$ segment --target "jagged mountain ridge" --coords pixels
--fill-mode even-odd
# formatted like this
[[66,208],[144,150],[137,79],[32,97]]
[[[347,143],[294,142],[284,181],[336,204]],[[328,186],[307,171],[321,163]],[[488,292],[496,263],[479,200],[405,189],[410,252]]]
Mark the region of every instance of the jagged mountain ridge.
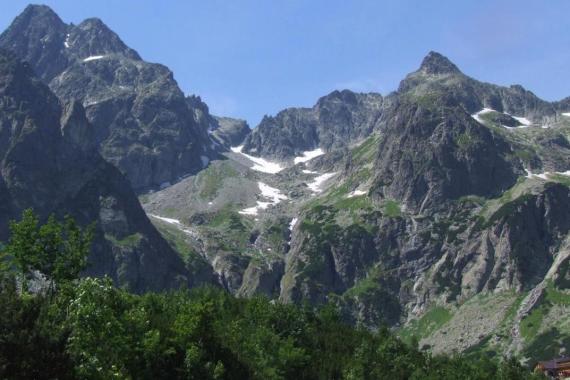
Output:
[[275,117],[265,116],[260,123],[244,141],[244,151],[253,155],[283,160],[302,155],[303,151],[310,151],[320,147],[327,151],[340,148],[362,139],[371,133],[376,122],[380,115],[383,99],[380,94],[360,94],[348,90],[334,91],[318,100],[313,108],[292,108],[281,111]]
[[145,215],[127,181],[114,167],[102,159],[89,139],[94,129],[86,119],[81,103],[73,102],[62,106],[59,101],[44,84],[34,78],[30,66],[19,62],[11,53],[0,51],[0,202],[2,209],[0,216],[0,239],[5,240],[8,235],[8,221],[18,219],[24,209],[32,207],[42,220],[52,213],[60,217],[70,213],[82,226],[96,221],[96,235],[87,273],[96,276],[110,275],[116,284],[136,292],[189,286],[204,281],[213,281],[213,275],[206,270],[200,279],[199,273],[194,277],[190,270],[153,227]]
[[400,84],[398,90],[384,97],[376,93],[360,94],[347,90],[335,91],[319,100],[313,108],[290,108],[282,111],[273,117],[267,115],[244,141],[244,151],[252,155],[281,160],[286,160],[316,148],[320,147],[328,151],[358,142],[374,131],[381,131],[388,121],[392,119],[394,110],[403,100],[411,99],[413,103],[430,101],[430,97],[438,97],[463,108],[467,113],[472,114],[486,107],[509,114],[527,118],[532,121],[544,125],[556,120],[564,109],[565,100],[558,103],[550,103],[540,99],[531,92],[518,85],[504,87],[478,81],[462,73],[460,69],[447,58],[436,52],[430,52],[423,60],[418,70],[408,75]]
[[[211,168],[151,196],[143,206],[150,212],[179,219],[196,237],[187,243],[205,251],[228,290],[241,295],[263,293],[285,302],[338,303],[348,321],[374,327],[383,322],[399,327],[404,336],[412,331],[435,351],[454,349],[462,351],[478,346],[505,353],[516,346],[519,353],[536,355],[537,333],[519,346],[509,329],[526,324],[529,313],[521,307],[521,317],[515,326],[506,312],[527,292],[548,281],[559,281],[568,276],[564,242],[568,237],[568,183],[566,171],[570,168],[569,156],[570,118],[561,114],[569,110],[541,100],[529,92],[479,82],[462,74],[457,66],[433,51],[402,83],[399,90],[382,98],[380,109],[358,118],[374,121],[350,137],[337,127],[348,120],[344,115],[357,114],[363,109],[339,100],[340,117],[328,129],[339,144],[326,147],[327,153],[314,159],[291,161],[305,151],[324,146],[315,137],[315,109],[288,109],[251,132],[241,152],[229,154],[230,160],[215,162]],[[427,331],[418,329],[434,313],[448,313],[450,320]],[[278,158],[282,170],[264,172],[258,165],[275,165]],[[475,305],[483,299],[494,305],[484,308]],[[493,322],[478,325],[479,317]],[[345,96],[354,98],[360,95],[344,91]],[[549,291],[542,287],[542,297],[548,297]]]
[[0,37],[0,46],[12,51],[23,60],[27,61],[57,96],[67,101],[74,100],[80,101],[86,109],[88,119],[95,126],[95,139],[104,158],[119,168],[129,179],[135,190],[140,191],[174,182],[184,175],[195,173],[200,170],[223,149],[212,143],[208,135],[212,116],[208,114],[201,118],[199,114],[205,110],[195,107],[197,101],[187,100],[174,79],[171,71],[163,65],[145,62],[99,19],[87,19],[78,25],[66,24],[47,6],[30,5],[23,12]]
[[[202,100],[172,90],[172,74],[156,66],[150,67],[108,34],[96,20],[87,20],[77,35],[101,35],[110,42],[97,46],[98,38],[82,38],[88,48],[75,57],[67,53],[78,37],[60,27],[52,28],[22,16],[21,36],[6,32],[0,40],[25,53],[63,99],[81,99],[102,143],[101,152],[119,167],[146,158],[148,153],[132,140],[141,124],[165,125],[164,131],[179,133],[178,124],[191,120],[198,126],[198,151],[188,172],[182,170],[154,179],[152,164],[131,175],[131,181],[158,186],[164,178],[198,172],[175,185],[141,198],[152,221],[183,255],[206,257],[224,287],[235,294],[246,296],[262,293],[285,302],[338,303],[348,321],[374,328],[384,321],[405,333],[412,330],[433,350],[478,348],[505,352],[514,349],[525,354],[535,351],[550,325],[568,326],[568,320],[554,316],[562,306],[550,298],[568,296],[568,176],[570,149],[567,99],[549,104],[519,86],[503,87],[481,82],[464,75],[457,66],[439,53],[429,52],[417,71],[408,75],[395,92],[386,96],[336,91],[320,99],[313,108],[291,108],[265,120],[249,135],[243,122],[212,117]],[[522,346],[509,328],[524,330],[527,316],[545,308],[551,320],[532,335],[527,331]],[[487,297],[499,305],[468,318],[468,307]],[[162,140],[162,129],[145,137],[163,154],[174,142]],[[452,314],[432,330],[417,328],[435,312]],[[69,129],[68,137],[90,149],[88,129]],[[220,149],[238,145],[245,136],[244,146],[201,170]],[[298,162],[291,160],[319,147],[328,154]],[[559,351],[570,337],[560,330],[550,344]],[[529,291],[539,303],[518,308],[516,302]],[[146,119],[155,108],[166,109],[162,120]],[[82,119],[78,105],[69,107],[69,120]],[[515,308],[517,318],[512,322],[506,310]],[[108,145],[104,140],[109,132],[114,138]],[[148,74],[154,81],[137,82]],[[165,157],[161,164],[170,167],[172,161]],[[56,23],[50,13],[40,17]],[[120,88],[135,83],[135,90]],[[0,194],[6,193],[5,184],[0,184]],[[87,92],[77,86],[85,81]],[[480,318],[490,322],[478,324]]]

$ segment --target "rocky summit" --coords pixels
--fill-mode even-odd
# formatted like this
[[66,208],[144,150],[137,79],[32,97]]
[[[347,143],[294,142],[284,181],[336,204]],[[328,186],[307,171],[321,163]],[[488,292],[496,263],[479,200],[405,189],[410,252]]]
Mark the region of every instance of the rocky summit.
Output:
[[[153,227],[144,213],[128,182],[116,168],[102,159],[93,143],[92,137],[95,129],[86,118],[82,105],[77,102],[62,104],[40,80],[35,78],[30,65],[21,62],[11,53],[0,51],[0,241],[8,238],[8,221],[18,219],[24,209],[31,208],[43,219],[52,213],[58,217],[71,214],[82,226],[96,221],[96,234],[87,274],[99,276],[110,275],[116,284],[136,292],[189,286],[200,279],[191,275],[191,270]],[[206,272],[204,281],[208,280]]]
[[30,5],[0,37],[0,46],[12,52],[1,54],[0,200],[0,239],[6,236],[8,219],[16,218],[23,208],[34,207],[41,215],[70,213],[83,223],[98,221],[98,231],[90,274],[111,274],[117,283],[138,292],[210,283],[242,298],[262,294],[275,302],[338,306],[343,321],[375,330],[386,324],[406,341],[433,352],[482,353],[496,357],[507,355],[548,359],[570,348],[570,97],[557,102],[544,101],[520,85],[500,86],[475,80],[440,53],[432,52],[389,94],[361,93],[340,89],[318,99],[312,108],[289,108],[263,119],[252,131],[245,121],[212,115],[199,96],[184,96],[167,67],[146,62],[98,19],[89,19],[76,26],[65,24],[50,8]]
[[[290,108],[265,118],[237,147],[199,173],[142,200],[147,213],[178,220],[189,233],[183,241],[207,257],[223,286],[231,292],[246,297],[260,292],[283,302],[336,303],[347,321],[374,329],[385,322],[406,339],[419,338],[420,346],[435,352],[484,352],[539,357],[546,341],[551,353],[563,350],[570,335],[558,326],[569,326],[570,321],[564,313],[570,294],[565,287],[570,259],[569,238],[570,122],[564,102],[548,103],[518,85],[504,87],[481,82],[462,73],[456,65],[439,53],[430,52],[417,70],[406,76],[396,91],[385,96],[338,90],[318,100],[313,108]],[[172,233],[181,226],[156,219],[152,219],[164,234]],[[536,318],[544,318],[539,327],[533,324]]]
[[176,182],[181,176],[198,172],[216,155],[219,148],[211,144],[208,134],[211,125],[206,123],[214,117],[199,118],[200,109],[195,108],[194,102],[187,100],[174,79],[171,71],[163,65],[144,62],[136,51],[126,46],[121,39],[100,20],[95,18],[87,19],[78,25],[66,24],[47,6],[29,5],[0,37],[0,45],[28,63],[37,74],[61,100],[81,102],[86,111],[87,118],[94,128],[94,139],[102,156],[125,174],[136,191],[148,190]]

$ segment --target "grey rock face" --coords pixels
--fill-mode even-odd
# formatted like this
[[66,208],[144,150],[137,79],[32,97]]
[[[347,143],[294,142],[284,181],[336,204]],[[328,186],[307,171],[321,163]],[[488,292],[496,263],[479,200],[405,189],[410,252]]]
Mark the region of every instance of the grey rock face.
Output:
[[244,141],[244,151],[256,156],[272,157],[280,159],[288,159],[295,156],[299,156],[302,152],[312,150],[320,147],[325,150],[329,150],[342,147],[369,135],[381,113],[383,100],[382,96],[378,94],[358,94],[347,90],[342,91],[335,91],[319,100],[313,108],[292,108],[279,112],[275,117],[265,116],[261,122]]
[[0,239],[5,240],[8,235],[7,224],[9,220],[18,218],[24,208],[33,208],[43,220],[52,213],[60,217],[70,213],[81,225],[97,222],[96,235],[87,273],[95,276],[110,275],[117,284],[136,292],[192,285],[192,280],[178,256],[151,225],[127,181],[116,168],[103,160],[84,138],[88,137],[93,128],[86,120],[80,104],[73,103],[62,109],[58,100],[45,85],[33,77],[30,66],[19,62],[8,53],[0,52],[0,59],[0,208]]
[[86,110],[87,117],[94,128],[94,138],[103,157],[117,167],[127,176],[135,190],[157,187],[166,182],[173,182],[183,175],[195,172],[203,168],[204,157],[214,157],[216,148],[211,146],[206,127],[195,118],[195,111],[186,101],[170,71],[165,66],[144,62],[138,54],[123,43],[120,38],[98,19],[89,19],[76,26],[65,24],[46,6],[29,6],[0,37],[0,46],[12,51],[20,58],[27,61],[58,96],[66,101],[80,101]]
[[218,126],[213,131],[213,135],[217,141],[221,141],[226,147],[239,146],[244,141],[251,131],[247,122],[243,120],[225,117],[215,117]]
[[380,139],[377,158],[375,164],[375,179],[374,190],[381,196],[401,201],[408,207],[419,212],[444,207],[446,202],[467,195],[496,196],[515,184],[518,175],[525,173],[520,163],[510,158],[512,148],[501,136],[495,135],[487,128],[478,123],[460,107],[435,104],[429,107],[403,102],[394,109],[394,116],[388,121]]

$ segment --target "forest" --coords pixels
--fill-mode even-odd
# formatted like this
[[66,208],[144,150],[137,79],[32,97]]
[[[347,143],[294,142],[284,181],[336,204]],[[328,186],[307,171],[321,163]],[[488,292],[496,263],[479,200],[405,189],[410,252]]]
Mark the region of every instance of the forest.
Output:
[[417,344],[405,344],[387,328],[380,326],[374,331],[345,324],[335,307],[328,305],[317,308],[307,305],[282,304],[263,297],[237,298],[220,289],[209,287],[183,289],[161,293],[132,294],[114,286],[111,279],[82,277],[80,273],[86,268],[94,226],[80,228],[70,217],[60,221],[52,216],[42,224],[31,210],[26,210],[19,221],[10,223],[11,237],[0,249],[0,379],[257,379],[262,380],[297,379],[537,379],[542,377],[525,368],[514,358],[493,359],[482,356],[436,356],[418,349]]

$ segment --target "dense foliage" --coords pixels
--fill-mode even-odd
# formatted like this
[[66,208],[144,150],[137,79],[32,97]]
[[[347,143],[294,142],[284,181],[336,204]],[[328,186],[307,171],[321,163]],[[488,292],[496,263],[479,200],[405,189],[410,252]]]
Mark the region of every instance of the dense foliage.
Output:
[[[377,379],[525,379],[534,376],[512,359],[498,364],[485,358],[469,359],[458,357],[432,356],[405,344],[385,329],[374,332],[353,328],[343,323],[332,305],[316,311],[311,308],[280,304],[264,298],[238,299],[219,289],[205,288],[189,291],[183,290],[161,294],[134,295],[114,287],[109,279],[84,278],[79,280],[58,282],[55,292],[39,292],[34,294],[18,290],[17,277],[5,267],[0,283],[0,378],[17,379],[163,379]],[[21,245],[24,234],[12,240],[4,250],[13,256],[25,256],[27,246]],[[13,231],[23,226],[17,223],[12,226]],[[20,248],[13,245],[19,240]]]

